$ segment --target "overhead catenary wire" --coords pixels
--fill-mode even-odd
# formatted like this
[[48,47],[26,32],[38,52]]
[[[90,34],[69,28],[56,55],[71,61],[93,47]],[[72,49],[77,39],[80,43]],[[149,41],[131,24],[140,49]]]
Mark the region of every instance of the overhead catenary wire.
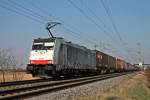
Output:
[[[45,24],[45,22],[44,21],[48,21],[42,17],[37,17],[33,15],[37,15],[33,13],[27,13],[27,12],[24,12],[27,11],[24,9],[25,11],[23,11],[20,9],[21,7],[20,8],[15,8],[14,6],[8,6],[7,8],[6,6],[3,5],[3,7],[1,7],[8,10],[16,13],[25,17],[27,17],[28,19],[31,19],[42,24]],[[67,30],[73,33],[73,34],[76,34],[77,36],[79,36],[78,39],[81,38],[81,36],[80,37],[78,32],[75,32],[71,30],[70,28],[67,27]],[[90,40],[90,41],[86,39],[86,41],[88,41],[88,42],[93,44],[94,42]],[[14,10],[14,8],[16,9]],[[34,12],[32,11],[32,12]],[[11,7],[11,8],[10,7]],[[13,8],[13,9],[12,8]],[[65,26],[66,27],[66,26]],[[66,29],[66,28],[65,28]],[[69,29],[69,30],[68,30]]]
[[[1,5],[1,7],[8,10],[12,12],[14,12],[27,18],[33,20],[37,22],[39,22],[43,24],[45,24],[44,20],[45,21],[47,22],[47,20],[43,17],[38,17],[34,15],[36,15],[40,16],[40,14],[36,13],[30,9],[29,8],[27,9],[20,4],[19,4],[15,2],[11,3],[17,6],[14,6],[12,5],[8,7],[4,6]],[[72,34],[76,34],[75,36],[79,38],[77,39],[80,40],[82,39],[78,39],[82,37],[82,38],[84,37],[80,36],[79,37],[77,36],[81,34],[78,34],[78,33],[73,31],[67,27],[63,28],[68,31],[74,33]],[[90,40],[84,38],[84,41],[85,40],[89,43],[94,44],[94,42]],[[5,3],[8,5],[9,5],[8,2],[2,2]],[[21,8],[16,8],[19,6]],[[30,12],[32,13],[29,13]]]
[[71,0],[67,0],[73,7],[77,9],[80,13],[84,15],[86,19],[87,19],[91,22],[100,30],[107,34],[107,36],[108,36],[112,39],[110,40],[114,40],[112,36],[108,33],[105,31],[107,30],[105,30],[94,20],[87,14],[79,7],[72,1]]
[[[81,36],[80,38],[83,37],[81,38],[85,38],[83,39],[89,43],[93,44],[97,44],[98,43],[94,40],[98,40],[97,41],[99,40],[93,38],[93,40],[92,37],[90,36],[91,37],[90,40],[82,36],[81,33],[83,32],[80,32],[80,31],[76,29],[76,31],[71,30],[74,28],[69,25],[65,25],[67,24],[63,25],[65,30],[74,34]],[[31,7],[34,7],[39,10],[44,14],[52,17],[58,20],[58,18],[57,18],[52,14],[51,14],[48,12],[42,9],[40,9],[42,8],[36,5],[30,1],[31,2],[25,1],[27,3],[31,5],[33,6]],[[62,24],[63,21],[59,19]],[[91,38],[92,40],[91,42]],[[70,30],[70,28],[71,28],[71,29]],[[79,35],[79,33],[80,33],[80,34]],[[95,42],[94,43],[94,41],[95,41]]]
[[17,6],[18,7],[19,7],[23,9],[29,13],[36,16],[37,17],[41,18],[40,19],[45,21],[45,20],[49,21],[49,19],[48,19],[36,12],[31,9],[25,7],[18,3],[13,0],[8,0],[9,2]]
[[[79,7],[72,1],[71,0],[67,0],[81,13],[89,20],[92,22],[94,21],[95,22],[90,16],[87,15],[89,14],[87,14]],[[102,27],[103,32],[108,34],[107,35],[108,37],[109,35],[109,37],[112,41],[116,41],[117,40],[113,40],[115,39],[108,33],[104,30],[103,29]],[[118,46],[117,47],[118,41],[115,45],[116,45],[117,48]],[[91,18],[93,20],[90,20]],[[97,22],[96,25],[98,25]],[[99,26],[96,27],[99,28]],[[90,19],[89,19],[89,18],[90,18]]]
[[[114,33],[110,28],[111,27],[108,27],[100,17],[87,5],[84,1],[85,0],[81,0],[80,2],[82,6],[83,5],[88,11],[89,12],[94,16],[92,17],[95,17],[96,18],[98,22],[100,22],[105,29],[111,33],[112,33],[112,36],[115,36]],[[97,45],[98,45],[98,44],[97,43]],[[100,45],[99,46],[100,48]],[[115,46],[116,46],[116,45],[115,44]]]
[[119,38],[119,40],[120,40],[122,44],[124,44],[123,40],[116,26],[116,24],[113,17],[112,16],[111,10],[108,5],[107,7],[103,0],[100,0],[102,5],[106,12],[108,16],[108,17],[110,20],[115,31],[115,32]]
[[[126,44],[125,46],[126,43],[121,36],[120,32],[119,32],[114,19],[112,15],[112,12],[109,6],[107,5],[106,4],[103,0],[98,0],[98,4],[101,3],[110,21],[115,32],[118,37],[121,44],[120,45],[123,49],[126,53],[127,52],[127,55],[129,55],[127,51],[127,49]],[[130,56],[131,56],[131,55],[130,54]]]
[[[32,20],[38,22],[42,24],[46,24],[45,23],[31,17],[26,15],[14,10],[4,6],[0,4],[0,7],[10,11],[20,15]],[[75,36],[77,35],[71,34],[74,35],[76,39],[78,39],[80,38]],[[72,31],[71,30],[71,32],[72,32]]]
[[[97,41],[100,41],[95,38],[93,38],[94,37],[88,36],[88,34],[86,34],[87,36],[90,37],[90,40],[89,39],[85,38],[85,36],[82,36],[82,34],[83,32],[79,31],[78,29],[75,29],[73,26],[70,26],[70,25],[66,24],[63,25],[64,28],[67,31],[77,35],[78,36],[78,35],[81,36],[80,38],[82,37],[82,38],[84,38],[85,41],[87,41],[88,43],[90,43],[90,44],[97,44]],[[50,17],[51,16],[53,19],[59,20],[61,23],[66,23],[62,20],[60,18],[57,18],[56,16],[54,16],[54,14],[50,14],[50,12],[48,12],[47,11],[43,9],[32,2],[28,0],[26,0],[25,2],[33,6],[32,7],[35,7],[36,9],[40,10],[43,14],[48,15]],[[114,40],[112,36],[110,36],[112,40]],[[74,32],[73,30],[75,30]],[[91,40],[93,40],[91,41]],[[105,31],[105,30],[104,31]],[[95,40],[96,40],[96,41]],[[95,42],[94,42],[95,41]]]
[[[74,7],[81,13],[85,16],[84,17],[90,21],[97,26],[97,28],[101,30],[105,33],[107,33],[105,35],[109,37],[111,40],[111,41],[115,41],[113,37],[108,33],[106,32],[108,31],[106,31],[100,26],[99,25],[96,21],[92,19],[89,15],[84,12],[84,10],[83,10],[79,7],[72,1],[70,0],[66,0],[69,1],[70,4]],[[94,44],[97,45],[97,44],[98,43]],[[117,45],[116,47],[118,47]],[[116,45],[116,44],[115,43],[115,45]]]
[[[47,20],[42,18],[43,17],[37,17],[33,15],[35,14],[31,13],[30,14],[28,13],[24,13],[26,12],[22,13],[22,11],[19,12],[20,9],[16,10],[18,9],[15,10],[11,8],[8,8],[13,6],[11,6],[6,7],[6,5],[4,6],[3,4],[3,7],[0,7],[6,9],[10,11],[14,12],[18,14],[28,18],[29,19],[31,19],[42,24],[45,24],[44,20],[45,21]],[[81,37],[78,32],[74,31],[72,31],[72,28],[71,30],[68,26],[67,29],[65,28],[63,28],[70,32],[71,33],[76,34],[75,37],[76,35],[77,39],[81,38]],[[86,39],[85,40],[89,43],[94,44],[94,42],[90,40],[90,41]],[[13,7],[13,8],[14,8],[15,7]],[[12,10],[10,10],[10,9],[11,9]],[[24,8],[24,10],[25,10],[25,9]],[[33,18],[33,16],[34,16],[34,17]],[[42,22],[42,20],[43,20],[43,21]],[[65,27],[66,27],[66,26],[65,25]],[[68,29],[69,29],[70,30],[68,30]]]
[[[74,33],[72,34],[76,34],[80,37],[78,38],[81,38],[79,34],[78,33],[73,31],[67,27],[63,26],[65,27],[63,28],[69,32]],[[91,44],[95,44],[96,43],[88,39],[83,38],[87,41],[87,42]]]
[[[83,37],[82,34],[85,34],[72,26],[68,24],[67,24],[62,20],[59,18],[55,16],[53,15],[55,14],[49,14],[51,13],[47,11],[38,6],[32,2],[27,0],[25,2],[29,4],[33,7],[39,10],[41,10],[39,11],[46,15],[53,18],[54,19],[55,19],[62,23],[65,23],[64,25],[63,26],[65,30],[73,33],[74,34],[81,36],[79,37],[82,38],[80,37],[85,38],[83,39],[89,42],[89,40],[91,44],[95,44],[98,43],[94,40],[97,40],[98,42],[98,40],[92,37],[90,36],[88,36],[88,33],[87,36],[90,37],[91,37],[90,39],[92,40],[87,39],[84,35]],[[70,30],[71,31],[69,31],[69,30]],[[74,30],[76,31],[73,31]]]
[[103,27],[111,33],[113,33],[113,31],[109,28],[111,27],[108,27],[100,17],[87,5],[84,1],[85,0],[82,0],[80,1],[83,6],[94,16],[92,17],[95,17],[99,23],[100,22],[103,26]]
[[29,0],[24,0],[24,2],[25,2],[38,10],[42,13],[50,18],[51,16],[51,19],[57,19],[52,15],[54,14],[51,14],[47,11],[38,6],[34,3]]
[[42,24],[44,24],[44,22],[40,20],[36,19],[35,18],[23,13],[18,11],[5,6],[1,4],[0,3],[0,7],[9,11],[13,12],[17,14],[25,17],[32,20]]

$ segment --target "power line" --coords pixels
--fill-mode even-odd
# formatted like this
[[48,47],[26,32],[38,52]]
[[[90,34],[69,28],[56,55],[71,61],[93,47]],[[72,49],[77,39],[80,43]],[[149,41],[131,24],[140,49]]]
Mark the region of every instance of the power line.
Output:
[[[34,11],[31,11],[30,9],[27,9],[21,5],[19,5],[17,3],[12,3],[20,7],[20,8],[23,8],[24,10],[21,9],[19,9],[17,7],[14,6],[10,6],[20,11],[19,11],[14,10],[7,7],[3,7],[3,8],[6,8],[6,9],[14,12],[18,14],[20,14],[26,17],[27,17],[27,15],[26,14],[29,14],[28,12],[25,12],[24,10],[27,10],[27,11],[34,13],[34,14],[30,14],[30,15],[35,17],[34,14],[36,14],[40,16],[40,14],[34,12]],[[37,19],[34,18],[34,19],[32,17],[28,16],[28,18],[30,18],[31,19],[32,18],[32,19],[37,21]],[[19,11],[26,13],[26,14],[21,13]],[[45,21],[46,19],[43,19],[44,17],[41,18],[40,19],[43,19]],[[69,32],[76,33],[72,31]],[[41,22],[41,23],[44,23],[44,22]],[[67,29],[67,28],[64,28]],[[7,3],[5,2],[5,3]],[[70,30],[68,29],[68,30]],[[88,41],[89,42],[89,40]],[[39,17],[38,17],[39,18]],[[81,38],[81,37],[80,37]]]
[[[53,18],[58,20],[62,23],[66,23],[58,18],[55,18],[57,17],[44,10],[40,7],[33,3],[33,2],[26,0],[25,2],[31,5],[42,12],[43,14],[53,17]],[[81,34],[84,33],[80,31],[69,25],[65,24],[65,26],[71,28],[72,29],[74,29],[79,32],[76,32],[72,31],[72,33],[76,34],[82,37]],[[96,39],[92,37],[90,36],[89,35],[90,39],[94,40],[91,42],[94,43],[92,42],[96,40],[99,41]],[[99,21],[100,19],[102,23],[106,26],[103,21],[99,18]],[[89,39],[83,38],[86,40],[89,42]],[[113,39],[114,40],[112,37],[112,36],[110,36],[112,40]],[[68,31],[66,27],[65,29]],[[97,44],[97,42],[95,43],[93,44]],[[101,29],[103,30],[102,27]],[[95,15],[96,15],[96,14],[95,13]],[[97,15],[97,17],[98,17],[98,16]],[[109,29],[108,28],[108,30],[109,30]],[[104,29],[104,31],[105,31],[105,30]],[[71,32],[71,31],[70,30],[70,32]],[[79,35],[79,33],[80,33],[80,34]],[[87,35],[88,37],[88,34]]]
[[[89,6],[82,0],[79,2],[90,12],[93,16],[94,17],[104,26],[105,29],[106,27],[106,31],[107,29],[110,33],[114,33],[103,21],[90,7],[89,9]],[[114,35],[113,34],[113,36],[114,36]]]
[[[11,9],[14,11],[21,13],[23,15],[29,16],[31,19],[31,16],[33,20],[34,19],[38,20],[43,23],[43,19],[39,18],[36,18],[38,17],[34,14],[30,13],[25,10],[19,8],[13,4],[8,3],[10,2],[3,2],[5,1],[1,2],[2,3],[4,3],[6,8]],[[7,4],[8,7],[6,7]]]
[[49,18],[50,16],[54,18],[55,19],[52,14],[51,14],[43,9],[32,2],[28,0],[25,0],[23,1],[29,4],[33,7],[39,10],[41,10],[39,11],[47,16],[47,14]]
[[[33,13],[34,14],[38,15],[39,16],[44,20],[46,20],[45,17],[44,17],[39,14],[35,12],[30,9],[26,8],[21,5],[19,5],[19,4],[15,2],[10,2],[28,11]],[[75,33],[73,34],[81,35],[77,33],[70,30],[70,32]],[[64,28],[68,31],[70,29],[66,28]],[[89,42],[91,40],[84,39],[87,40]],[[11,0],[9,0],[9,1],[10,1]],[[36,7],[37,9],[37,6]],[[39,8],[38,7],[38,9],[39,9]],[[43,11],[43,10],[42,9],[42,11]]]
[[18,7],[19,7],[30,13],[35,16],[40,18],[41,19],[45,21],[45,20],[47,21],[50,20],[41,15],[36,12],[35,12],[32,10],[23,6],[18,3],[16,3],[16,2],[12,0],[8,0],[9,2],[17,6]]
[[[50,16],[59,21],[62,23],[66,23],[64,21],[58,18],[55,18],[57,17],[53,15],[43,9],[32,2],[30,0],[30,2],[26,0],[25,2],[31,5],[42,12],[44,14],[49,16],[50,18]],[[89,39],[87,39],[83,37],[85,36],[80,35],[84,32],[82,32],[67,24],[65,24],[64,27],[64,29],[68,31],[80,36],[81,39],[81,37],[85,39],[85,40],[89,42]],[[90,41],[93,43],[94,40],[95,42],[96,39],[93,38],[93,39],[92,38],[93,37],[90,36],[88,37],[91,37],[90,40],[91,38],[93,40],[93,41]],[[77,31],[72,31],[75,30]],[[71,29],[72,29],[73,30],[71,30]],[[81,34],[79,34],[79,33],[80,33]],[[94,43],[94,44],[95,44],[96,43]],[[70,31],[69,31],[69,30],[70,30]]]
[[25,14],[18,11],[5,6],[0,4],[0,7],[9,11],[13,12],[17,14],[25,17],[34,21],[38,22],[42,24],[45,24],[43,22],[39,20]]
[[114,19],[113,19],[111,11],[109,7],[107,6],[106,5],[103,0],[100,0],[102,5],[104,8],[108,16],[108,17],[110,20],[114,29],[117,34],[117,35],[119,38],[119,39],[122,43],[123,44],[124,44],[123,40],[116,26]]
[[[7,7],[0,4],[0,7],[7,10],[22,16],[27,18],[33,20],[42,24],[46,24],[44,22],[40,21],[37,19],[31,17],[23,13],[20,13],[20,12],[13,9]],[[73,32],[73,31],[70,30],[70,32],[74,33]],[[79,38],[80,37],[76,38],[79,39]],[[69,29],[68,28],[68,30],[69,30]],[[74,35],[74,34],[73,33],[73,35]]]
[[[73,1],[69,0],[68,0],[70,4],[74,6],[78,11],[84,15],[84,17],[85,17],[89,20],[94,24],[96,25],[98,29],[100,28],[103,32],[107,34],[112,41],[114,41],[114,38],[108,33],[100,26],[98,26],[100,25],[96,23],[89,15],[84,12],[84,10],[83,10],[74,3]],[[97,43],[96,42],[96,44],[97,44]]]
[[[109,6],[106,6],[106,2],[105,4],[103,0],[100,0],[102,5],[105,10],[107,15],[108,15],[109,20],[110,20],[116,34],[119,38],[119,41],[122,43],[120,44],[123,48],[123,50],[127,52],[128,55],[127,48],[127,46],[126,48],[125,43],[120,34],[118,30],[112,15],[111,8],[110,10]],[[98,1],[99,3],[99,0]],[[131,56],[131,55],[130,54],[130,56]]]
[[[77,35],[82,36],[78,34],[77,32],[74,32],[72,30],[70,31],[70,29],[68,30],[65,27],[64,29],[66,29],[67,31],[69,31]],[[36,6],[36,8],[38,8],[39,10],[43,12],[43,10],[42,9],[40,9],[40,7]],[[112,19],[117,31],[118,31],[113,19]],[[54,16],[50,14],[51,16]],[[122,40],[122,38],[119,39]],[[106,9],[108,9],[107,7]],[[112,16],[112,14],[110,16]],[[91,18],[95,22],[94,20]],[[109,10],[108,10],[109,13]],[[47,14],[47,13],[44,13]],[[121,35],[119,34],[119,35]],[[92,42],[94,42],[92,41]],[[71,1],[71,0],[70,0]],[[82,10],[82,9],[81,9]],[[84,12],[84,11],[83,11]],[[85,13],[86,14],[86,13]],[[89,17],[90,17],[90,16]],[[69,27],[70,27],[70,26]],[[105,30],[104,30],[105,31]],[[119,33],[119,32],[118,32]],[[121,37],[121,36],[120,36]],[[80,37],[81,38],[81,37]],[[87,40],[87,39],[86,39]],[[123,42],[122,42],[123,43]]]
[[82,5],[84,5],[86,9],[87,7],[87,9],[99,22],[103,24],[104,28],[105,28],[111,32],[112,33],[114,32],[108,27],[106,25],[103,21],[93,10],[89,8],[87,4],[83,2],[85,1],[81,0],[80,3],[81,1]]
[[86,17],[84,18],[86,18],[90,21],[99,29],[100,29],[105,33],[113,40],[114,40],[112,36],[105,31],[99,24],[96,24],[98,23],[94,21],[96,20],[94,20],[87,14],[79,7],[72,1],[70,0],[67,1],[81,13]]
[[[8,10],[16,13],[23,16],[33,20],[39,22],[43,24],[44,22],[39,20],[40,19],[46,20],[46,19],[40,18],[39,17],[38,18],[36,17],[36,18],[34,18],[30,16],[34,16],[35,17],[34,15],[35,13],[34,14],[29,14],[29,13],[27,13],[24,11],[25,10],[25,7],[24,7],[24,10],[18,8],[17,7],[11,6],[10,7],[15,8],[17,10],[11,9],[11,8],[4,6],[1,5],[1,7]],[[73,34],[76,34],[76,35],[80,36],[79,38],[81,38],[80,34],[76,32],[74,32],[68,28],[63,28],[66,29],[68,31],[72,32]],[[92,41],[91,40],[85,39],[86,41],[88,41],[89,43],[95,43]],[[20,13],[19,11],[21,11]],[[20,6],[20,7],[23,8]],[[31,15],[29,16],[29,15]],[[27,9],[26,10],[27,10]],[[33,12],[33,11],[32,11]],[[24,13],[23,12],[24,12]],[[24,14],[25,13],[25,14]],[[27,14],[28,14],[28,15]]]
[[[64,26],[64,29],[72,33],[78,35],[81,39],[80,35],[81,36],[79,33],[75,32],[68,28]],[[92,44],[96,44],[96,43],[88,39],[82,37],[83,39],[87,41],[87,42]]]

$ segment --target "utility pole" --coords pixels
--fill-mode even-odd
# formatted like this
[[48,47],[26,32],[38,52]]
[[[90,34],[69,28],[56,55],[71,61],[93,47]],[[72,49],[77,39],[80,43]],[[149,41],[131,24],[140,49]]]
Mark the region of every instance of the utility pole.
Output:
[[55,38],[54,37],[51,31],[51,28],[55,27],[56,25],[60,25],[62,23],[56,22],[48,22],[47,25],[46,29],[48,30],[49,34],[48,33],[49,37]]
[[97,44],[94,45],[94,48],[96,51],[97,47],[102,48],[103,44],[102,46],[102,42],[101,40],[99,45]]
[[141,47],[141,43],[139,42],[137,43],[138,49],[137,53],[139,54],[139,66],[141,66],[144,70],[144,64],[143,66],[144,62],[144,59],[142,55],[142,54],[141,50],[142,51]]
[[95,51],[98,46],[96,43],[94,46]]

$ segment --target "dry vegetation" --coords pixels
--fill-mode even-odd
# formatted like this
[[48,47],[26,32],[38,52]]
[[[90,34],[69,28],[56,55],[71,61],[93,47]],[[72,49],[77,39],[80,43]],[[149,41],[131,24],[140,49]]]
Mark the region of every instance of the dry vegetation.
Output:
[[147,76],[147,80],[146,84],[149,89],[150,87],[150,68],[146,68],[148,69],[145,71],[145,76]]
[[31,75],[30,74],[26,74],[26,72],[20,69],[21,67],[22,69],[24,64],[20,61],[17,60],[16,57],[15,57],[10,49],[4,49],[0,48],[0,82],[16,81],[23,80],[28,80],[33,79]]
[[33,78],[31,74],[26,74],[26,72],[14,71],[9,70],[5,71],[0,71],[0,82],[4,82],[15,81],[23,80],[27,80],[36,79],[34,78]]
[[[131,79],[127,81],[121,82],[123,83],[118,86],[117,86],[106,92],[103,92],[95,94],[94,96],[82,97],[77,98],[77,100],[150,100],[150,89],[148,87],[150,84],[150,70],[145,72],[147,73],[145,75],[143,71],[142,73],[135,76]],[[146,75],[148,76],[145,76]]]

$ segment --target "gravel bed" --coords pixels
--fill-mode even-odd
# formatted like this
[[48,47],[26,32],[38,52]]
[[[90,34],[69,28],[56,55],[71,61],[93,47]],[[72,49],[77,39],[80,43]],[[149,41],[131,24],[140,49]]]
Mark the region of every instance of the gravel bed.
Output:
[[107,91],[111,88],[119,84],[124,81],[129,79],[133,77],[136,74],[130,74],[126,75],[113,78],[100,81],[87,84],[71,88],[67,89],[54,92],[45,94],[38,96],[36,96],[31,98],[25,99],[28,100],[75,100],[77,97],[82,96],[88,96],[92,95],[91,96],[95,95],[99,92],[103,92]]

